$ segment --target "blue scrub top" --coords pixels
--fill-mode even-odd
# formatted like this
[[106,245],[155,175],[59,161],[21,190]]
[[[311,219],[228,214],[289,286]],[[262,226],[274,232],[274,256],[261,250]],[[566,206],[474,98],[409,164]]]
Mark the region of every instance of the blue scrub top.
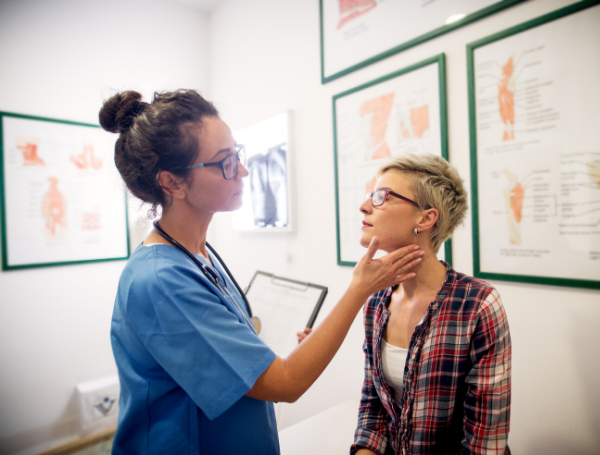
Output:
[[[213,258],[214,269],[220,274],[240,308],[211,283],[195,263],[172,245],[159,244],[147,247],[141,245],[135,250],[121,275],[111,324],[111,341],[121,383],[119,421],[113,445],[113,454],[280,454],[273,404],[245,396],[260,375],[270,366],[276,356],[255,334],[239,311],[246,312],[245,303],[234,286]],[[196,257],[206,265],[211,266],[200,256]]]

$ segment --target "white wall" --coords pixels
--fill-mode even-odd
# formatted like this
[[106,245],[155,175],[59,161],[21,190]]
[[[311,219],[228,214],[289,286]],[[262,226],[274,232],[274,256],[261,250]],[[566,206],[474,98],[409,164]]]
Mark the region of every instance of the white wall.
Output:
[[[329,286],[330,292],[321,315],[330,310],[350,280],[352,269],[336,266],[336,240],[331,96],[442,52],[447,56],[450,158],[466,181],[470,183],[466,56],[465,44],[574,2],[570,0],[532,0],[425,43],[325,85],[320,84],[319,27],[318,2],[287,0],[232,0],[212,14],[210,21],[210,94],[233,129],[243,128],[287,109],[294,110],[294,163],[296,219],[296,233],[268,235],[244,234],[232,231],[229,213],[216,217],[210,237],[243,286],[257,269]],[[600,331],[594,329],[600,319],[600,294],[596,291],[503,282],[493,282],[502,295],[510,323],[513,341],[513,400],[510,444],[515,454],[597,454],[600,441],[600,394],[595,385],[600,372],[600,358],[595,352],[600,343]],[[349,398],[359,396],[362,377],[362,322],[359,316],[336,359],[312,388],[296,403],[284,408],[282,425],[286,426]],[[454,267],[460,271],[472,274],[471,219],[454,234]]]
[[[242,128],[288,109],[294,110],[295,233],[265,236],[232,232],[229,213],[217,216],[209,236],[243,286],[257,269],[329,286],[330,292],[321,315],[329,311],[350,281],[351,269],[336,265],[331,102],[332,95],[441,52],[447,54],[450,158],[469,183],[469,148],[465,44],[573,2],[569,0],[532,0],[426,43],[323,86],[320,82],[318,2],[310,0],[230,0],[209,17],[157,0],[107,0],[100,2],[69,0],[1,0],[0,7],[0,110],[95,123],[101,102],[116,90],[135,88],[148,96],[154,91],[190,86],[209,94],[233,129]],[[0,454],[30,454],[68,437],[75,431],[73,389],[78,380],[115,370],[108,333],[116,286],[124,261],[0,273]],[[600,394],[596,389],[600,360],[593,349],[600,344],[600,336],[595,326],[600,318],[599,292],[494,281],[503,296],[513,335],[513,410],[510,443],[515,454],[592,454],[600,443]],[[340,352],[318,382],[300,401],[283,409],[282,423],[286,426],[360,393],[362,378],[362,323],[358,318]],[[454,237],[454,265],[458,270],[472,274],[471,224],[469,219]]]
[[[92,123],[96,123],[102,101],[118,90],[136,89],[148,97],[155,91],[185,87],[207,91],[208,17],[191,9],[159,0],[105,0],[101,1],[61,0],[1,0],[0,8],[0,110]],[[0,454],[30,454],[45,450],[71,437],[78,430],[75,419],[74,387],[78,381],[113,372],[115,367],[109,340],[110,321],[117,283],[125,261],[35,269],[0,273]]]

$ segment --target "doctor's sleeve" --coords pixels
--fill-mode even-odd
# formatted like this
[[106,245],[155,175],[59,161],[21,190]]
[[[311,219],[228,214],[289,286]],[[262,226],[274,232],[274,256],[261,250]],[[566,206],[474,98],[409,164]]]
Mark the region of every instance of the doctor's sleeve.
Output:
[[[261,341],[247,324],[243,322],[223,304],[218,295],[204,283],[199,283],[198,277],[188,276],[185,270],[176,278],[184,282],[173,282],[170,275],[157,278],[162,283],[151,296],[151,304],[130,306],[128,316],[143,344],[159,364],[205,413],[209,419],[214,419],[228,409],[251,389],[258,377],[269,367],[276,357],[272,350]],[[151,306],[150,314],[146,314]]]

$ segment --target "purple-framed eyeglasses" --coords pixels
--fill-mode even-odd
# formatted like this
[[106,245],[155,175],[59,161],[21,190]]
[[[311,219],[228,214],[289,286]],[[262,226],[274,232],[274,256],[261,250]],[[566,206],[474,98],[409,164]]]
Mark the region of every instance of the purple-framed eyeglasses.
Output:
[[[221,160],[216,162],[202,163],[192,165],[188,166],[188,169],[215,166],[220,166],[222,171],[223,177],[228,180],[234,178],[238,172],[238,162],[241,162],[242,166],[246,164],[245,146],[241,144],[235,144],[235,153],[234,153]],[[221,151],[230,151],[230,149],[225,149]]]
[[418,208],[420,208],[418,203],[410,199],[392,191],[388,189],[380,189],[373,192],[366,194],[365,200],[370,198],[373,207],[381,206],[386,200],[389,195],[396,197],[412,204]]

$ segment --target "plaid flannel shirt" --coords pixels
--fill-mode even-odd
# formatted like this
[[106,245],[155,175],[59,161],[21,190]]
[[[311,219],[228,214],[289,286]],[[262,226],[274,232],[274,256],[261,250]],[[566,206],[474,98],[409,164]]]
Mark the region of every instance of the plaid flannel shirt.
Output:
[[429,306],[426,314],[416,327],[411,339],[404,374],[404,387],[401,403],[395,403],[393,390],[385,383],[381,363],[381,340],[390,313],[388,309],[392,287],[371,296],[364,307],[365,341],[365,375],[355,437],[350,453],[354,454],[359,448],[367,448],[381,455],[393,453],[405,455],[422,454],[510,454],[507,442],[509,430],[511,385],[511,343],[507,318],[498,292],[489,284],[457,272],[447,265],[446,279],[435,300]]

